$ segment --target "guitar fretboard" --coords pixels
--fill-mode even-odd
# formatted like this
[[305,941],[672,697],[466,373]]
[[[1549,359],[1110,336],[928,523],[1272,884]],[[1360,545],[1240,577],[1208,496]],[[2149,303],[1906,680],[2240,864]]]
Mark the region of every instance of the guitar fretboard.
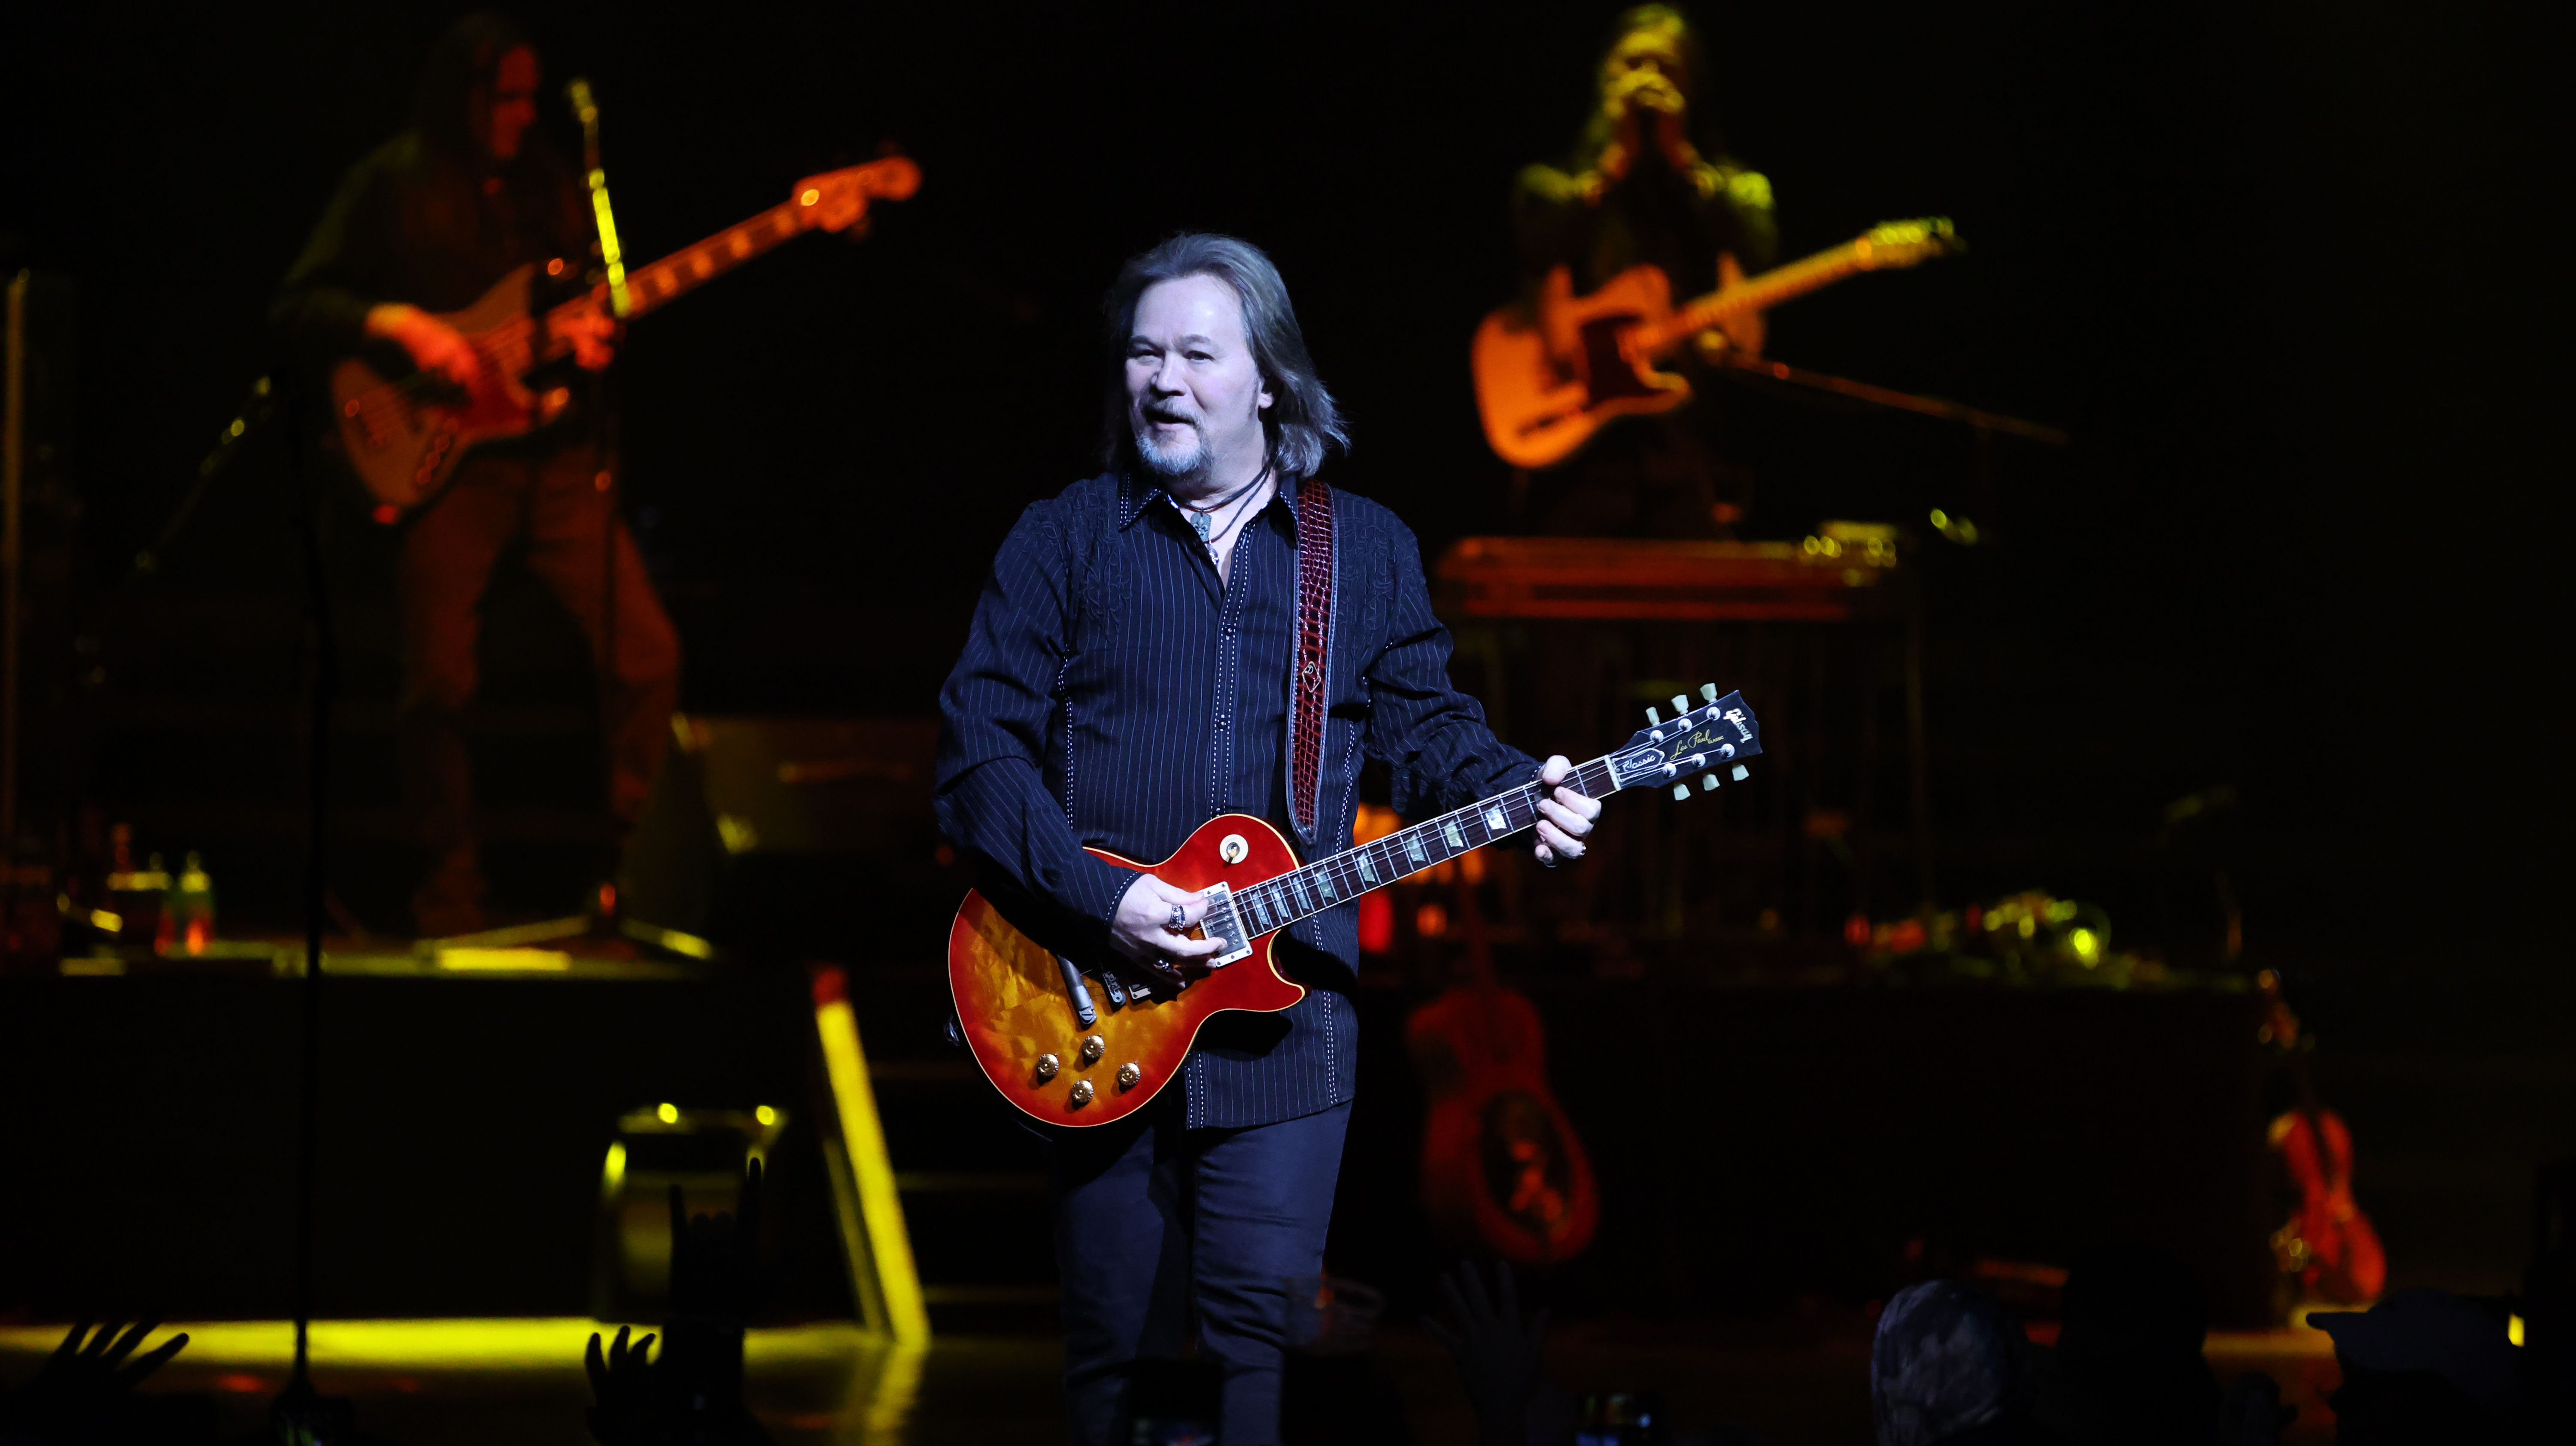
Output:
[[1734,315],[1767,308],[1874,266],[1871,243],[1864,238],[1779,267],[1700,298],[1675,313],[1660,327],[1640,328],[1639,341],[1648,351],[1659,352]]
[[[798,196],[628,274],[629,320],[643,314],[803,233],[811,225],[811,204]],[[565,313],[591,301],[587,296],[555,309]],[[596,289],[604,297],[605,286]]]
[[[1543,790],[1533,782],[1231,893],[1232,903],[1247,941],[1535,825]],[[1620,788],[1608,757],[1576,767],[1565,782],[1586,797],[1602,799]]]

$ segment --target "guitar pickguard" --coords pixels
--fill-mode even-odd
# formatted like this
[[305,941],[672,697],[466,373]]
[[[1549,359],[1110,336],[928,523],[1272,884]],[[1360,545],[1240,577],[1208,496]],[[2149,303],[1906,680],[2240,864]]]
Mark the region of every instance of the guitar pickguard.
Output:
[[1586,319],[1578,329],[1589,401],[1592,406],[1625,399],[1663,399],[1681,379],[1654,370],[1648,360],[1631,356],[1625,339],[1641,318],[1630,314],[1611,313]]

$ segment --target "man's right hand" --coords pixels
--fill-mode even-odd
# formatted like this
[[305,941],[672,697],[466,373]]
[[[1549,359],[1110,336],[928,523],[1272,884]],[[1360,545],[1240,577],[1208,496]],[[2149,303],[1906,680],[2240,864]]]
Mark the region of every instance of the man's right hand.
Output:
[[[1111,944],[1122,955],[1176,984],[1205,973],[1204,967],[1188,968],[1220,952],[1226,943],[1216,936],[1189,938],[1187,931],[1202,924],[1207,912],[1207,901],[1197,893],[1177,888],[1149,873],[1139,875],[1122,897],[1111,923]],[[1180,910],[1175,927],[1175,909]]]
[[381,303],[370,308],[366,320],[367,335],[392,340],[404,347],[420,370],[437,376],[468,392],[477,390],[486,376],[482,359],[462,333],[432,314],[405,303]]

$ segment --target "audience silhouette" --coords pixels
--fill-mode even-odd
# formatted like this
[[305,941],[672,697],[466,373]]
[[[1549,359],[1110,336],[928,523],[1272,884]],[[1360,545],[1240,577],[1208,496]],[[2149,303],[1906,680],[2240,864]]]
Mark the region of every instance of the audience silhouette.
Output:
[[[0,1446],[120,1446],[124,1443],[156,1442],[198,1435],[188,1428],[196,1423],[173,1418],[191,1415],[191,1402],[137,1395],[135,1388],[189,1344],[184,1332],[137,1356],[137,1349],[159,1323],[147,1320],[129,1326],[111,1322],[92,1330],[87,1322],[76,1324],[38,1373],[25,1384],[0,1394]],[[210,1415],[203,1425],[202,1439],[213,1435]]]
[[679,1186],[670,1189],[671,1233],[670,1307],[658,1359],[647,1358],[656,1337],[650,1333],[629,1345],[629,1328],[621,1328],[605,1353],[598,1332],[590,1337],[585,1358],[595,1400],[586,1420],[599,1446],[768,1446],[769,1438],[750,1413],[743,1395],[745,1328],[757,1305],[757,1252],[763,1167],[756,1159],[746,1166],[738,1214],[688,1215]]

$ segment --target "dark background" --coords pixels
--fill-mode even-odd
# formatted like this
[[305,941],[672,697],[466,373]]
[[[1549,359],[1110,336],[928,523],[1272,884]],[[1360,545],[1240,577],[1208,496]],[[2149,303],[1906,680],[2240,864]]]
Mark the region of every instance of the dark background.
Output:
[[[2164,804],[2214,784],[2238,790],[2250,946],[2294,969],[2310,1019],[2342,1048],[2405,1062],[2385,1092],[2465,1058],[2547,1058],[2564,1029],[2566,778],[2552,703],[2566,655],[2564,463],[2541,437],[2541,405],[2564,386],[2566,161],[2542,98],[2563,53],[2535,7],[2273,4],[1699,7],[1730,149],[1773,179],[1789,257],[1898,216],[1949,214],[1974,248],[1965,258],[1821,292],[1774,314],[1773,356],[2066,426],[2066,452],[1998,442],[1990,495],[1978,490],[1968,436],[1916,418],[1855,415],[1736,395],[1768,535],[1798,536],[1824,517],[1979,513],[1991,546],[1930,545],[1934,773],[1946,904],[2031,885],[2104,900],[2130,943],[2162,944],[2145,884]],[[1515,169],[1570,147],[1611,5],[970,8],[526,5],[550,82],[587,73],[604,106],[608,167],[630,256],[648,259],[780,200],[795,177],[902,145],[928,179],[862,246],[810,237],[639,326],[619,367],[632,512],[687,643],[691,710],[922,714],[955,648],[986,558],[1020,507],[1088,469],[1097,421],[1096,299],[1122,257],[1181,227],[1232,230],[1273,252],[1358,441],[1336,478],[1395,507],[1430,549],[1501,524],[1505,472],[1482,448],[1463,362],[1473,325],[1514,283],[1503,203]],[[95,10],[15,53],[0,218],[10,262],[71,272],[81,284],[80,535],[88,607],[182,493],[205,446],[267,363],[264,304],[345,167],[402,122],[418,60],[455,12],[445,5],[270,6]],[[297,685],[294,556],[275,468],[259,462],[225,479],[162,577],[128,595],[108,658],[212,675],[286,719]],[[356,709],[392,696],[384,540],[348,511],[335,531]],[[524,587],[494,600],[498,697],[580,669],[569,629]],[[293,813],[292,732],[223,743],[229,786]],[[244,917],[292,899],[290,878],[245,865],[219,876]],[[2461,1097],[2568,1097],[2576,1079],[2548,1067]],[[162,774],[205,773],[198,744],[166,741]],[[196,664],[133,637],[195,638]],[[1612,740],[1518,740],[1577,753]]]

